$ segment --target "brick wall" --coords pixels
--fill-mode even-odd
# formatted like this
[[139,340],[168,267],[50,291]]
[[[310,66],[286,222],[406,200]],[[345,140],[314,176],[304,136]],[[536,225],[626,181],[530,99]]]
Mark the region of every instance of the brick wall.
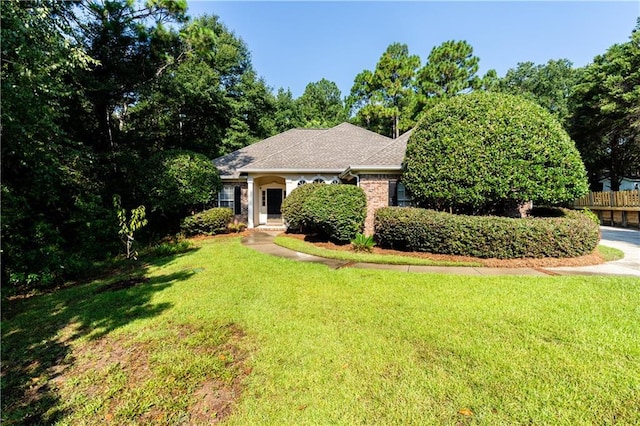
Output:
[[374,231],[374,217],[375,211],[379,208],[388,206],[389,200],[389,180],[396,180],[400,178],[400,175],[378,174],[365,174],[360,176],[360,185],[367,197],[367,215],[365,221],[365,234],[372,235]]

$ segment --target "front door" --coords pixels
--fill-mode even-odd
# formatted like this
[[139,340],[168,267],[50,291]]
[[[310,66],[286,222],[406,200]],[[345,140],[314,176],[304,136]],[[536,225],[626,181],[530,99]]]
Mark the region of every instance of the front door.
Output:
[[282,189],[278,188],[267,188],[267,219],[280,219],[281,217],[282,191]]

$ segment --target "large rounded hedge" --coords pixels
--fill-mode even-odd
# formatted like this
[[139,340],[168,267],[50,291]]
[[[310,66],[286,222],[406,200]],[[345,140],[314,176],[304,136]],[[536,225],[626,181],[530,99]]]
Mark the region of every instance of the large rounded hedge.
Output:
[[338,184],[305,184],[294,189],[283,201],[281,209],[285,222],[289,230],[307,233],[319,233],[332,240],[340,242],[347,242],[354,238],[357,233],[363,231],[366,214],[366,197],[363,190],[357,186]]
[[282,215],[289,231],[298,232],[304,232],[305,218],[303,211],[303,206],[309,196],[314,192],[321,187],[326,186],[324,183],[310,183],[296,187],[283,201],[281,207]]
[[522,218],[510,218],[491,216],[479,216],[459,215],[417,208],[386,207],[377,210],[375,216],[375,237],[379,246],[402,250],[428,252],[432,253],[471,256],[482,258],[510,258],[575,257],[591,253],[596,247],[600,238],[598,222],[583,212],[562,209],[558,209],[558,217]]
[[585,168],[574,143],[553,116],[539,105],[520,97],[499,93],[477,92],[447,99],[427,111],[410,136],[405,155],[403,181],[419,205],[440,210],[449,208],[474,214],[500,211],[500,206],[512,206],[531,201],[537,204],[557,204],[574,200],[588,191]]

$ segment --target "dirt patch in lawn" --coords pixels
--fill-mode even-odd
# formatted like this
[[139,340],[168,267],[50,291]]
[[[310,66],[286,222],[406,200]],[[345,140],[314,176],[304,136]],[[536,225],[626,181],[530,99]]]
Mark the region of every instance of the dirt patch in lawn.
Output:
[[[74,364],[52,381],[65,400],[73,399],[88,401],[91,406],[99,407],[88,418],[86,412],[79,418],[72,417],[69,421],[82,420],[90,423],[119,424],[129,423],[152,424],[215,424],[228,417],[242,394],[244,378],[252,371],[246,366],[247,352],[241,348],[245,334],[235,323],[222,326],[194,326],[190,324],[169,324],[167,328],[163,325],[160,337],[156,336],[146,339],[128,335],[113,337],[108,336],[79,345],[73,351]],[[83,406],[70,407],[73,416],[82,412]],[[209,367],[202,369],[203,363]]]
[[[585,266],[601,264],[605,262],[604,258],[597,251],[587,255],[571,258],[530,258],[512,259],[478,258],[466,256],[447,255],[418,252],[410,252],[373,247],[373,254],[404,256],[439,261],[464,262],[474,262],[481,263],[484,267],[505,268],[538,268],[568,266]],[[351,244],[337,244],[311,236],[306,236],[302,234],[286,234],[286,237],[294,238],[308,242],[318,247],[330,250],[343,251],[353,251]]]

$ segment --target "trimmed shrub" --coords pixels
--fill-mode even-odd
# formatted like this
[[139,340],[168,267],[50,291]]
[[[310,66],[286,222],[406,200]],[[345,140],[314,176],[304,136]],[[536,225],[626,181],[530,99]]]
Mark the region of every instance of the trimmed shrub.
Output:
[[555,205],[574,200],[588,191],[585,168],[574,143],[556,119],[542,107],[521,97],[498,93],[476,92],[444,100],[426,112],[409,138],[404,163],[403,181],[419,206],[442,210],[449,209],[472,214],[501,213],[526,202]]
[[234,217],[233,212],[230,208],[212,208],[187,217],[182,220],[181,226],[181,230],[186,236],[201,235],[212,235],[226,233],[228,232],[228,225]]
[[357,186],[340,184],[330,185],[323,184],[317,189],[311,192],[302,206],[303,222],[304,227],[310,226],[314,231],[322,234],[332,240],[340,242],[350,242],[358,232],[362,232],[366,215],[366,197],[364,191]]
[[575,257],[591,253],[596,247],[600,238],[598,225],[589,216],[578,211],[558,209],[563,215],[556,217],[537,217],[518,219],[490,216],[476,216],[458,215],[417,208],[385,207],[376,211],[375,220],[375,236],[379,246],[403,250],[478,257],[483,258],[510,258]]
[[326,185],[322,183],[310,183],[296,187],[283,201],[281,207],[281,211],[288,230],[294,232],[308,232],[309,223],[305,229],[305,217],[303,211],[303,206],[310,195],[318,189]]

